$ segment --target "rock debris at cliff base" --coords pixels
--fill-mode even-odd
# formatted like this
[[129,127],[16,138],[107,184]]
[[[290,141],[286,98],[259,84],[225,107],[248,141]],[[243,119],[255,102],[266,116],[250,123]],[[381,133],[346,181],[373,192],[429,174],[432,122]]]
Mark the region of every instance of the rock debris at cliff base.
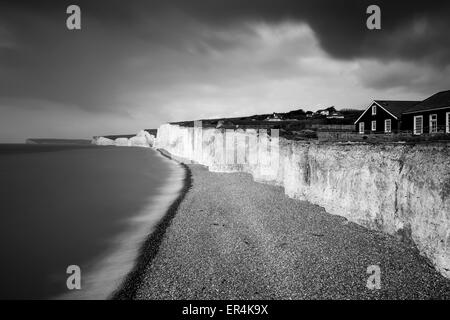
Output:
[[[136,299],[431,299],[450,299],[450,281],[439,274],[412,248],[390,236],[363,228],[338,216],[329,214],[322,208],[309,203],[288,198],[282,188],[254,182],[248,173],[211,173],[204,167],[191,164],[193,186],[179,206],[178,211],[167,231],[157,255],[147,269],[136,295]],[[369,290],[366,286],[368,277],[367,268],[371,265],[379,265],[381,269],[381,290]]]

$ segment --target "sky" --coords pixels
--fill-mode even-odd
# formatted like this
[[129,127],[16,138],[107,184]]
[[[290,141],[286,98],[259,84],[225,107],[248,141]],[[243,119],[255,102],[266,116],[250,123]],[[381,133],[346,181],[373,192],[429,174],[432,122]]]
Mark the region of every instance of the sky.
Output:
[[[95,135],[135,133],[144,128],[156,128],[164,122],[222,117],[231,117],[303,109],[312,111],[329,106],[364,109],[373,99],[400,100],[422,100],[439,91],[450,89],[450,1],[434,1],[299,0],[226,0],[166,0],[162,1],[142,0],[38,1],[0,0],[0,142],[21,142],[28,138],[89,138]],[[81,9],[81,30],[68,30],[66,26],[66,7],[76,3]],[[370,30],[366,27],[367,7],[375,3],[381,8],[381,30]]]

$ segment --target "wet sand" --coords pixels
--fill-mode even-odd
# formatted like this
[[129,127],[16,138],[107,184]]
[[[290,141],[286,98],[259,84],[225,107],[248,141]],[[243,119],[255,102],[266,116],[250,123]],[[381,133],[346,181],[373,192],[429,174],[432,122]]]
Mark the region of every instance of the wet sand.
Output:
[[[241,173],[212,173],[200,165],[188,165],[192,175],[192,186],[182,199],[172,207],[173,212],[160,231],[158,241],[148,243],[142,250],[150,252],[141,261],[138,274],[128,285],[126,293],[115,298],[157,299],[450,299],[450,281],[442,276],[413,248],[388,235],[368,230],[341,217],[329,214],[321,207],[302,201],[294,200],[285,196],[282,188],[254,182],[249,174]],[[366,286],[368,277],[367,268],[371,265],[379,265],[381,270],[381,290],[369,290]]]

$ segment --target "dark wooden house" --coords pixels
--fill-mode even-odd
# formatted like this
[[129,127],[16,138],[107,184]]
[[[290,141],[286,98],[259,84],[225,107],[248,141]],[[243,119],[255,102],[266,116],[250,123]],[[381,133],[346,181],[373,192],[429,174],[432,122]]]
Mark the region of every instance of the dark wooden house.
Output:
[[374,100],[360,116],[355,122],[355,130],[361,134],[374,133],[387,133],[396,132],[401,129],[401,116],[404,111],[419,103],[421,101],[398,101],[378,100]]
[[402,129],[410,131],[417,135],[425,133],[429,133],[433,134],[438,133],[450,133],[450,90],[437,93],[403,112],[402,117]]

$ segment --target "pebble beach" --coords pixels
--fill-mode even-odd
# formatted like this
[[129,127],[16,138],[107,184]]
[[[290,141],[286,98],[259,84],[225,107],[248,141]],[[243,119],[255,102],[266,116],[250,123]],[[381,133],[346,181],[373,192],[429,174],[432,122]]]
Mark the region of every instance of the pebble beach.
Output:
[[[143,248],[141,257],[134,272],[113,298],[156,299],[450,299],[450,281],[439,274],[416,249],[391,236],[364,228],[339,216],[329,214],[322,208],[307,202],[288,198],[281,187],[254,182],[251,176],[245,173],[214,173],[199,165],[186,165],[189,176],[189,182],[182,195],[174,204],[157,231]],[[379,266],[381,271],[381,289],[370,290],[367,286],[369,275],[366,270],[373,265]]]

